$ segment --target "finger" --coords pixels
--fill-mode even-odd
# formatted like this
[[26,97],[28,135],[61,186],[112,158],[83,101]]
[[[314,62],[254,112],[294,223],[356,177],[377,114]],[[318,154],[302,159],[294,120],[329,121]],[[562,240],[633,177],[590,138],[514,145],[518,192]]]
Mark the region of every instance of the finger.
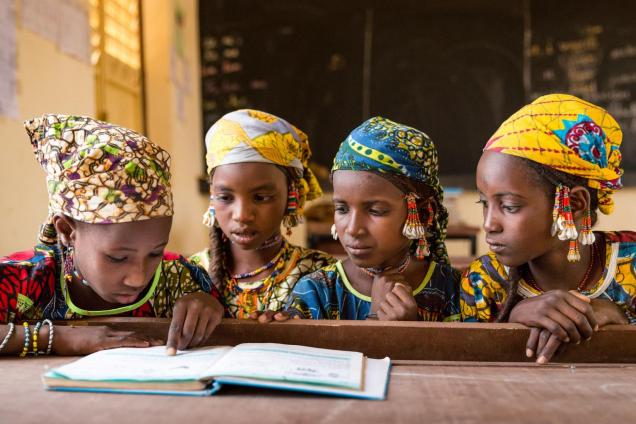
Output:
[[585,315],[589,324],[593,329],[593,331],[598,331],[599,325],[593,309],[591,306],[591,301],[588,297],[583,295],[578,292],[574,293],[571,292],[572,296],[566,296],[565,299],[570,305]]
[[401,283],[396,283],[392,291],[402,302],[406,303],[410,303],[413,298],[412,291],[411,287]]
[[192,307],[188,309],[186,317],[183,326],[178,346],[180,350],[186,349],[191,345],[197,328],[198,322],[200,318],[200,313],[198,309]]
[[547,330],[543,329],[539,335],[536,352],[538,358],[539,355],[543,350],[549,339],[553,334],[551,333]]
[[173,311],[173,315],[170,326],[167,339],[167,344],[166,355],[172,356],[176,355],[177,348],[180,342],[181,332],[186,315],[186,309],[182,303],[177,302],[175,306]]
[[529,358],[533,357],[534,353],[537,351],[537,347],[539,336],[542,330],[534,327],[530,329],[530,335],[527,342],[526,347],[526,356]]
[[200,346],[203,341],[204,341],[206,334],[207,325],[209,321],[209,317],[207,316],[200,315],[192,339],[190,346],[193,347]]
[[249,314],[249,318],[253,320],[257,320],[259,318],[259,314],[256,312],[252,312]]
[[543,329],[545,329],[559,337],[560,339],[565,341],[569,341],[569,337],[567,331],[561,327],[561,325],[549,317],[550,316],[545,315],[540,317],[537,321],[537,326]]
[[301,316],[297,315],[296,314],[293,318],[293,319],[300,320],[301,318]]
[[123,335],[112,337],[108,337],[105,341],[104,345],[104,349],[110,349],[120,347],[130,347],[141,348],[150,346],[150,342],[140,337],[135,336]]
[[[594,332],[593,327],[588,320],[587,315],[581,312],[577,309],[572,306],[567,302],[565,302],[558,305],[557,309],[567,317],[576,327],[577,331],[580,335],[581,338],[577,341],[574,337],[572,340],[573,342],[578,344],[581,339],[588,339],[592,336]],[[585,305],[591,309],[591,305],[587,304]]]
[[539,355],[537,362],[540,364],[547,364],[552,358],[561,344],[563,343],[555,335],[551,335],[548,341],[543,349]]
[[385,298],[385,302],[389,304],[390,306],[394,308],[402,305],[402,301],[393,291],[388,293],[387,294]]
[[163,339],[153,339],[151,340],[150,341],[150,346],[161,346],[166,344],[165,340]]
[[275,311],[268,310],[261,313],[258,319],[259,323],[268,323],[273,321],[273,318],[276,313],[276,311]]
[[581,339],[581,335],[574,321],[573,321],[566,315],[561,311],[561,307],[557,307],[557,309],[551,310],[548,312],[547,316],[558,324],[567,334],[566,338],[562,340],[567,342],[571,341],[574,343],[579,343]]
[[283,311],[280,311],[274,315],[274,319],[279,322],[281,322],[289,320],[290,317],[288,313]]
[[380,318],[379,312],[382,311],[385,317],[385,320],[397,320],[397,317],[393,309],[388,302],[382,302],[378,311],[378,318]]

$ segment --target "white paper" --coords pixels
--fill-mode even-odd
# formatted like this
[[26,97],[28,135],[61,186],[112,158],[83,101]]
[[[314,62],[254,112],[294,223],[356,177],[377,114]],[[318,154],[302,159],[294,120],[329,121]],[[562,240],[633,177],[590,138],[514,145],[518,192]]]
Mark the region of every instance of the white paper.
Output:
[[303,346],[266,343],[245,343],[235,347],[206,372],[206,376],[220,376],[247,377],[266,380],[299,382],[360,389],[362,384],[362,375],[364,358],[361,353],[307,347]]
[[163,381],[198,380],[209,367],[231,349],[230,347],[221,347],[197,349],[185,351],[178,351],[176,356],[166,356],[166,346],[147,348],[120,348],[101,351],[87,356],[74,362],[52,370],[55,376],[76,380],[99,381],[139,381],[143,382],[156,381]]
[[14,0],[2,0],[0,3],[0,114],[12,118],[18,118],[19,115],[17,101],[16,74],[16,52],[17,48],[16,29],[16,21],[15,4]]

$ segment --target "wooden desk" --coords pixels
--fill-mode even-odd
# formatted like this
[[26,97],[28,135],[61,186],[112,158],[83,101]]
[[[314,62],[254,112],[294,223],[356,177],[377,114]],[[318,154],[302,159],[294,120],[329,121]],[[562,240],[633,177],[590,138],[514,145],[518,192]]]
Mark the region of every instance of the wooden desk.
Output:
[[5,423],[146,423],[156,424],[215,423],[331,423],[448,422],[481,423],[486,422],[547,423],[579,422],[584,423],[627,423],[636,421],[636,412],[632,403],[636,397],[636,365],[553,365],[541,367],[527,364],[455,363],[415,361],[396,363],[392,371],[387,401],[365,401],[260,390],[224,388],[221,394],[210,398],[50,392],[44,390],[40,377],[47,367],[55,367],[69,362],[75,358],[44,357],[27,359],[7,358],[0,359],[0,418]]

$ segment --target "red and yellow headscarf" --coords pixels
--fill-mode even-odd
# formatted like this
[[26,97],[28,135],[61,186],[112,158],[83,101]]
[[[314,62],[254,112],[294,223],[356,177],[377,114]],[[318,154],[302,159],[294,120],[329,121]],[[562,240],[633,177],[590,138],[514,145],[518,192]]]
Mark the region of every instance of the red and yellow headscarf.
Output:
[[609,214],[613,211],[614,204],[612,198],[613,191],[622,187],[620,179],[623,172],[620,167],[621,155],[619,148],[622,141],[622,131],[616,120],[604,109],[571,95],[563,94],[550,94],[539,98],[522,108],[505,121],[493,135],[485,146],[484,151],[490,150],[525,158],[566,173],[586,178],[590,187],[598,190],[599,208],[602,213]]

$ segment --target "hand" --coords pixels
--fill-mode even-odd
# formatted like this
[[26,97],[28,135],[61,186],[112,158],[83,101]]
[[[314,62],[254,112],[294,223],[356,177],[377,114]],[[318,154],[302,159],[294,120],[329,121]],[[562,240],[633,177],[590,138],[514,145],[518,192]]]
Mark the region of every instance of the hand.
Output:
[[380,320],[403,321],[418,321],[418,313],[417,304],[413,296],[411,287],[403,283],[397,282],[394,286],[391,292],[387,293],[384,301],[380,303],[377,315]]
[[625,325],[629,323],[628,319],[618,305],[608,299],[591,299],[591,306],[597,318],[599,327],[602,327],[606,325],[614,324]]
[[223,313],[223,307],[216,298],[209,294],[202,292],[197,292],[186,295],[179,299],[176,303],[173,311],[173,315],[167,339],[167,355],[175,355],[177,350],[187,349],[185,348],[199,346],[206,342],[215,328],[221,321]]
[[[253,320],[256,320],[260,323],[268,323],[274,321],[281,322],[289,320],[291,318],[289,313],[285,311],[276,311],[268,310],[261,312],[254,312],[250,313],[249,318]],[[300,319],[300,316],[294,316],[293,319]]]
[[557,353],[561,353],[565,348],[566,344],[548,330],[539,328],[531,328],[530,335],[526,348],[526,356],[530,358],[536,353],[537,360],[535,361],[539,364],[547,364]]
[[155,339],[142,335],[138,334],[133,331],[117,331],[105,326],[88,326],[56,325],[55,328],[52,349],[52,354],[68,356],[87,355],[102,350],[123,347],[135,347],[139,348],[163,345],[165,341]]
[[593,332],[598,330],[598,324],[597,319],[590,303],[590,299],[577,292],[568,292],[560,290],[552,290],[538,296],[522,300],[511,311],[509,321],[523,324],[529,327],[535,327],[547,330],[561,341],[578,343],[582,340],[591,338]]
[[398,273],[388,273],[374,276],[372,285],[371,294],[372,303],[369,311],[373,314],[378,314],[381,303],[385,301],[386,297],[393,289],[396,282],[404,282],[404,276]]

